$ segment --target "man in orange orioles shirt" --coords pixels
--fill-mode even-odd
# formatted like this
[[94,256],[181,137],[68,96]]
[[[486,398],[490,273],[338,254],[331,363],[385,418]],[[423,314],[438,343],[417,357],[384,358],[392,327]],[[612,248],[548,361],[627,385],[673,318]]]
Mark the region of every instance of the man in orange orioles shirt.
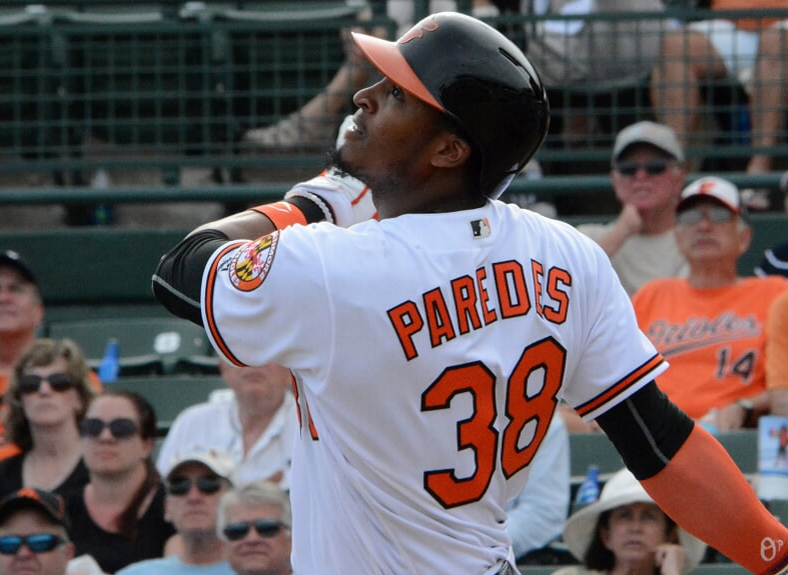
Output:
[[724,432],[755,424],[758,416],[771,411],[765,376],[766,320],[772,303],[788,286],[788,281],[780,276],[740,278],[737,273],[737,259],[748,249],[751,233],[738,188],[722,178],[708,177],[696,181],[683,189],[677,208],[676,236],[679,249],[690,264],[690,275],[686,278],[661,278],[644,284],[632,298],[639,325],[672,367],[658,379],[658,385],[674,403],[691,417]]
[[[570,226],[496,199],[542,144],[548,128],[549,108],[542,80],[518,47],[494,28],[469,16],[447,12],[430,15],[395,42],[355,33],[352,38],[384,78],[353,97],[358,108],[341,147],[332,153],[335,169],[287,194],[284,199],[199,226],[161,259],[153,277],[154,294],[169,311],[206,327],[216,349],[235,365],[259,365],[273,360],[293,372],[299,417],[291,477],[293,571],[309,575],[462,573],[469,575],[513,575],[517,570],[506,526],[506,502],[526,485],[534,456],[562,397],[587,419],[596,419],[648,493],[681,526],[750,571],[763,575],[788,574],[788,531],[765,508],[723,447],[670,401],[654,382],[668,366],[638,326],[631,302],[600,246]],[[346,174],[368,184],[379,220],[362,219],[342,181]]]

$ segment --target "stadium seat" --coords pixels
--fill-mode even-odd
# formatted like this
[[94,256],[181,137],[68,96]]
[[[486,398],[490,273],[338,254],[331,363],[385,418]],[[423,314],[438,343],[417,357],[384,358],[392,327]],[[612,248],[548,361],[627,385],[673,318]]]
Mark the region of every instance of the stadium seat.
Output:
[[105,385],[105,389],[119,388],[138,392],[150,402],[156,412],[158,433],[160,437],[166,435],[173,421],[182,410],[192,405],[209,401],[212,392],[227,389],[223,379],[219,376],[178,376],[154,376],[124,377]]
[[613,445],[604,433],[574,433],[569,435],[570,441],[570,453],[571,463],[570,474],[573,484],[579,485],[584,479],[589,466],[594,465],[598,466],[601,478],[605,479],[610,475],[623,467],[623,461]]
[[218,360],[203,329],[184,320],[173,317],[152,317],[148,318],[118,318],[57,322],[50,325],[47,336],[58,339],[68,337],[80,345],[91,367],[97,368],[102,358],[108,340],[115,339],[119,341],[120,355],[120,376],[148,374],[197,373],[218,374]]

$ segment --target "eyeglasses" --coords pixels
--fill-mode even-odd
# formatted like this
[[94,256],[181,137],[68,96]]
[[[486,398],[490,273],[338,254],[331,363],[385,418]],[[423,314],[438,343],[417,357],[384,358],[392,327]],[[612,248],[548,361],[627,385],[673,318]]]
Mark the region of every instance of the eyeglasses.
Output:
[[30,374],[26,374],[19,376],[17,384],[21,394],[26,395],[32,394],[39,391],[43,382],[46,380],[53,391],[61,393],[66,391],[75,387],[77,381],[70,374],[64,373],[55,373],[45,376]]
[[5,555],[15,555],[24,544],[32,553],[42,553],[49,552],[66,542],[63,538],[53,534],[34,534],[26,536],[14,536],[12,535],[0,537],[0,554]]
[[677,214],[676,219],[677,224],[681,226],[689,226],[698,224],[704,217],[712,223],[727,223],[733,220],[736,215],[733,211],[722,206],[710,206],[704,209],[698,208],[693,208],[682,211]]
[[621,175],[629,177],[635,176],[638,171],[642,168],[649,175],[653,176],[663,174],[672,163],[671,161],[665,160],[651,160],[643,163],[639,163],[632,161],[624,161],[614,165],[614,169]]
[[223,478],[216,476],[201,476],[193,480],[186,477],[177,477],[168,481],[167,488],[169,494],[175,496],[184,496],[188,494],[194,484],[200,492],[207,495],[215,494],[221,489],[223,482]]
[[83,437],[98,438],[106,427],[109,429],[111,435],[116,439],[124,439],[129,438],[138,433],[138,427],[134,421],[128,418],[117,418],[107,422],[97,418],[89,418],[82,421],[81,426],[81,433]]
[[240,522],[228,524],[223,530],[223,533],[228,540],[233,542],[242,540],[246,537],[252,526],[261,538],[271,538],[276,536],[285,525],[279,521],[267,519],[261,519],[253,522]]

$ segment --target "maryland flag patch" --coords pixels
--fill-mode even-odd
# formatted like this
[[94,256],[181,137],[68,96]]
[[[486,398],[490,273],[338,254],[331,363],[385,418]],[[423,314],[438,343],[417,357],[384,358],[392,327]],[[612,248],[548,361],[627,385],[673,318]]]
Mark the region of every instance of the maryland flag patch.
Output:
[[269,271],[273,261],[279,236],[278,231],[246,244],[236,252],[231,261],[229,267],[230,280],[234,287],[241,291],[247,292],[258,288],[264,281]]

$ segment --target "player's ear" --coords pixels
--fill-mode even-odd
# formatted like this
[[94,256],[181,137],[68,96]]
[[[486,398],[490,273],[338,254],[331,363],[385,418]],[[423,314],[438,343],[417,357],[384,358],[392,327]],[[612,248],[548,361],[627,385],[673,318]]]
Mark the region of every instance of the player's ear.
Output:
[[438,140],[435,153],[433,154],[432,163],[433,166],[443,168],[454,168],[462,166],[469,161],[472,153],[472,147],[466,140],[455,134],[447,132],[443,134]]

